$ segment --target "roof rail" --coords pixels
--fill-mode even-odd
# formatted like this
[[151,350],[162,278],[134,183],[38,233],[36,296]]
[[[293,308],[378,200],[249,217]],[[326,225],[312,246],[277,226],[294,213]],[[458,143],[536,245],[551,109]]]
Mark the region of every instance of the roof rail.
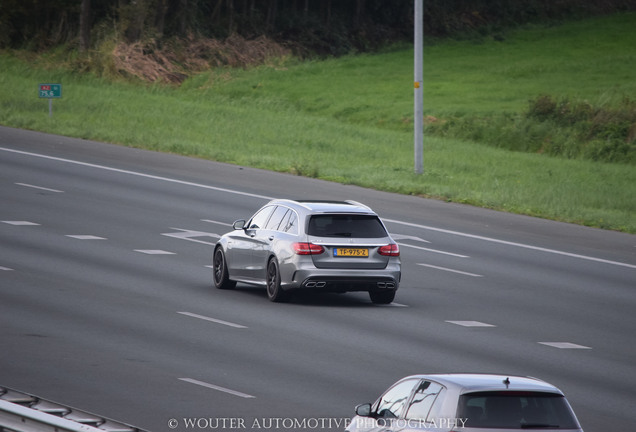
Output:
[[40,398],[27,393],[0,386],[0,430],[10,432],[30,432],[34,431],[43,432],[101,432],[105,431],[112,432],[147,432],[138,428],[94,414]]
[[345,200],[345,202],[346,202],[353,205],[359,206],[365,208],[369,210],[371,210],[372,209],[368,206],[364,204],[357,201],[351,200]]

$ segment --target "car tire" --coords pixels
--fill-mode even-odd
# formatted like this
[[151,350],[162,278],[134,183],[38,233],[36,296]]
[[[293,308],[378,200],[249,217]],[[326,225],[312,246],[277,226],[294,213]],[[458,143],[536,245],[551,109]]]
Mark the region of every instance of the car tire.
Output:
[[213,258],[213,273],[214,285],[219,289],[231,289],[236,286],[236,282],[229,279],[229,276],[227,266],[227,262],[222,247],[218,246],[216,249]]
[[392,303],[395,297],[396,291],[369,291],[369,295],[372,303],[377,304],[388,304]]
[[274,256],[268,262],[266,279],[267,293],[269,300],[273,302],[285,302],[289,300],[289,293],[283,290],[281,286],[281,282],[279,265],[277,260]]

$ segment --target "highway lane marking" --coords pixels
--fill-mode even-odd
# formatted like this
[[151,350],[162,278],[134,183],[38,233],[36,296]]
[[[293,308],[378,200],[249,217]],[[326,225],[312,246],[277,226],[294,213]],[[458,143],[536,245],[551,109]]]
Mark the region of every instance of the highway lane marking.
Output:
[[417,265],[426,267],[440,270],[450,272],[456,273],[468,276],[475,277],[483,277],[483,275],[475,274],[467,272],[452,269],[448,268],[431,265],[422,263],[417,263]]
[[243,329],[247,328],[249,327],[238,324],[222,320],[209,317],[188,312],[176,312],[179,314],[195,318],[212,322],[236,328]]
[[191,230],[176,228],[169,228],[180,232],[168,233],[162,233],[161,235],[184,240],[200,243],[206,244],[214,246],[216,243],[216,241],[212,242],[209,242],[202,240],[197,239],[197,237],[210,237],[218,240],[221,236],[215,233],[211,233]]
[[537,343],[552,347],[556,348],[563,349],[593,349],[590,347],[584,346],[568,342],[539,342]]
[[175,253],[167,251],[161,250],[135,250],[133,251],[151,255],[175,255]]
[[[131,175],[146,178],[201,188],[269,200],[274,199],[271,197],[230,189],[217,187],[191,182],[153,175],[84,162],[41,154],[0,147],[0,151],[4,151],[29,156],[42,158],[67,163]],[[613,265],[636,269],[636,265],[566,252],[562,251],[513,242],[482,236],[407,222],[382,218],[384,221],[433,231],[501,244],[569,257]]]
[[446,322],[466,327],[497,327],[494,325],[485,323],[477,321],[451,321],[447,320]]
[[32,222],[26,221],[1,221],[1,222],[12,225],[17,226],[39,226],[40,224]]
[[540,247],[514,242],[455,231],[417,224],[395,220],[382,218],[383,221],[409,226],[421,229],[428,230],[475,239],[522,248],[548,253],[597,262],[636,269],[636,265],[593,257],[566,252],[557,250]]
[[13,271],[13,269],[6,267],[0,266],[0,271]]
[[234,390],[208,383],[190,378],[179,378],[179,380],[191,383],[197,385],[227,393],[240,397],[245,398],[255,398],[255,396],[244,393]]
[[102,237],[91,235],[66,235],[66,237],[82,240],[105,240],[107,239]]
[[46,191],[57,193],[63,193],[63,191],[48,188],[29,184],[21,183],[14,183],[17,185]]
[[233,224],[217,221],[212,220],[208,219],[203,219],[200,221],[204,222],[216,224],[232,227],[233,225]]
[[418,241],[426,243],[432,243],[429,241],[416,236],[401,234],[390,233],[391,237],[395,240],[411,240]]
[[24,155],[42,158],[56,161],[78,165],[93,168],[130,175],[173,183],[213,190],[258,198],[271,200],[274,197],[268,197],[261,195],[244,192],[236,190],[211,186],[175,179],[147,174],[139,172],[84,162],[63,158],[35,153],[0,147],[0,150]]
[[422,250],[435,253],[452,256],[462,258],[469,258],[469,256],[453,253],[434,249],[426,248],[409,244],[399,243],[400,246],[413,248],[415,249]]

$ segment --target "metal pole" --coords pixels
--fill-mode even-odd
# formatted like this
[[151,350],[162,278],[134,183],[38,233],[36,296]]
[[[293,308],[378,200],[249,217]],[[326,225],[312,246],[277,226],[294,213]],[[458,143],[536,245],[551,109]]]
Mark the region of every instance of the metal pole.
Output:
[[414,0],[415,11],[414,22],[414,156],[415,174],[423,174],[423,0]]
[[49,117],[52,117],[52,99],[50,98],[48,99],[49,103]]

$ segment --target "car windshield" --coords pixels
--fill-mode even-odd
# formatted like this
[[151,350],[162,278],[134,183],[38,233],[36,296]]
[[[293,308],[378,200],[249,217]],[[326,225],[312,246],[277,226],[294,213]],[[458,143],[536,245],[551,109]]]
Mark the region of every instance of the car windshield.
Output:
[[458,418],[465,419],[464,427],[479,428],[530,429],[577,429],[579,426],[566,401],[562,395],[549,393],[537,392],[499,391],[495,392],[480,392],[464,394],[460,397],[458,409]]
[[363,238],[377,238],[386,237],[387,233],[382,224],[377,216],[369,215],[332,214],[326,215],[315,215],[310,218],[308,229],[308,234],[313,236],[324,237],[340,237]]

